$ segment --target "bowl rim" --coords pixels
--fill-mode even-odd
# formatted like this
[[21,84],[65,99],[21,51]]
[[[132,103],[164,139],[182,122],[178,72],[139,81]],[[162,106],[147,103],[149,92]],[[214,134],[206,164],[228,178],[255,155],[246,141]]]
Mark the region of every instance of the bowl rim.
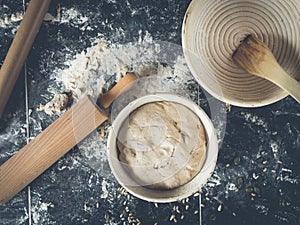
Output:
[[[183,97],[168,93],[158,93],[141,97],[133,101],[123,108],[112,123],[112,128],[109,133],[107,144],[107,153],[109,165],[116,180],[131,194],[141,199],[151,202],[166,203],[180,200],[186,198],[200,190],[201,187],[206,184],[208,180],[211,176],[215,168],[218,155],[218,142],[216,133],[213,125],[210,119],[204,111],[196,104],[192,101]],[[206,131],[207,137],[207,150],[206,159],[202,168],[198,174],[190,181],[188,183],[174,189],[168,190],[162,190],[150,189],[137,184],[126,172],[122,171],[121,164],[117,157],[116,141],[118,133],[123,123],[132,111],[145,104],[159,101],[168,101],[178,103],[184,105],[197,115],[201,121]],[[124,177],[134,183],[135,185],[129,185],[124,183]],[[144,193],[150,193],[154,195],[148,196]]]
[[186,37],[188,34],[187,30],[188,28],[188,21],[189,21],[191,17],[191,13],[195,12],[194,7],[195,9],[195,4],[200,4],[201,2],[197,0],[192,0],[189,5],[186,11],[183,19],[181,32],[182,46],[183,51],[188,67],[196,81],[197,81],[199,85],[203,87],[208,93],[217,99],[225,103],[240,107],[247,107],[251,108],[256,107],[260,107],[272,104],[283,99],[289,95],[286,92],[282,90],[282,92],[267,99],[255,101],[249,101],[229,99],[225,98],[226,97],[222,94],[221,87],[220,90],[221,94],[217,93],[200,79],[199,74],[195,71],[194,67],[191,62],[189,55],[188,42]]

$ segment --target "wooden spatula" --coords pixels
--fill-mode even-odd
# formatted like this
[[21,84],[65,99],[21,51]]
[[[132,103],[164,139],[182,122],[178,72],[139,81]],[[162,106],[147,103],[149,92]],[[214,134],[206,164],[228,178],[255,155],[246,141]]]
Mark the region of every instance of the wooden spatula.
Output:
[[[0,168],[0,204],[5,203],[30,183],[77,144],[108,119],[107,115],[95,104],[89,96],[86,96],[75,104],[65,113],[17,153],[5,162]],[[107,93],[99,98],[97,103],[105,108],[108,108],[116,97],[130,86],[138,77],[133,73],[128,73]]]
[[284,90],[300,103],[300,84],[283,70],[266,44],[265,44],[257,38],[249,34],[241,43],[233,54],[232,57],[237,64],[248,72],[252,74],[263,78],[268,80],[272,82]]

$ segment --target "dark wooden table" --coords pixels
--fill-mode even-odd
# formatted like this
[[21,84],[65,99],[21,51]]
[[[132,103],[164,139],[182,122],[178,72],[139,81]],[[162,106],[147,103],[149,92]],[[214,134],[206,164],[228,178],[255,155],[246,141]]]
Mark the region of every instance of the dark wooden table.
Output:
[[[300,224],[300,168],[299,164],[300,154],[300,107],[292,98],[288,97],[267,107],[248,109],[232,106],[228,112],[224,103],[213,100],[221,110],[214,119],[217,131],[221,131],[219,156],[215,172],[207,184],[196,194],[182,201],[166,204],[156,204],[143,201],[132,196],[122,189],[105,166],[98,168],[90,166],[83,154],[84,147],[73,149],[9,202],[0,206],[0,224],[6,225],[41,224],[45,225],[54,224],[143,224],[147,225],[162,224],[257,224]],[[67,68],[66,62],[72,62],[77,54],[92,46],[98,38],[103,38],[111,44],[120,45],[151,37],[155,41],[163,41],[181,46],[181,24],[190,0],[147,0],[143,1],[133,0],[120,1],[114,0],[61,1],[53,0],[49,12],[56,20],[44,21],[27,61],[26,68],[22,72],[11,97],[1,123],[0,140],[0,165],[56,119],[58,115],[50,116],[39,110],[39,105],[48,102],[53,96],[49,89],[63,90],[53,78],[56,72]],[[0,0],[0,62],[2,63],[22,17],[24,1]],[[211,117],[209,98],[189,73],[182,86],[194,101],[204,108]],[[219,114],[226,117],[217,118]]]

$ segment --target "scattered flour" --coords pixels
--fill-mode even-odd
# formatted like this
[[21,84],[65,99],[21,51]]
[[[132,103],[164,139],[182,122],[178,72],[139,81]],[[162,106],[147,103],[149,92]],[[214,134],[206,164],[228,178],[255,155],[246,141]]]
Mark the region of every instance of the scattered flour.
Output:
[[[69,8],[61,7],[63,8],[58,8],[57,13],[55,16],[47,12],[44,18],[44,21],[55,23],[63,24],[67,24],[78,28],[81,30],[90,29],[87,25],[88,19],[88,17],[82,15],[77,9],[73,8]],[[18,12],[2,17],[0,15],[0,28],[11,28],[19,24],[21,20],[22,20],[24,16],[24,12]]]
[[215,187],[221,185],[221,181],[222,181],[220,176],[215,172],[217,171],[214,171],[212,175],[209,179],[208,181],[204,187],[206,189],[214,188]]
[[233,183],[228,183],[226,186],[226,190],[232,191],[236,191],[237,190],[237,186]]
[[296,175],[292,173],[294,172],[290,169],[282,167],[279,173],[279,176],[277,178],[278,180],[283,182],[287,182],[291,184],[299,184],[299,179],[296,179],[298,178],[294,176]]
[[107,0],[107,3],[111,3],[114,4],[118,1],[116,0]]
[[53,208],[55,207],[54,204],[46,202],[42,202],[41,196],[37,193],[34,193],[32,203],[33,203],[31,208],[32,212],[32,220],[34,224],[48,224],[49,222],[49,216],[48,209],[49,207]]
[[73,8],[68,9],[66,8],[60,8],[56,17],[52,17],[51,23],[52,22],[58,22],[63,24],[66,23],[70,24],[69,23],[81,25],[87,22],[88,21],[88,17],[83,16],[79,11]]
[[28,209],[24,208],[24,212],[26,212],[25,215],[20,217],[21,218],[16,218],[16,224],[26,224],[26,221],[28,221],[28,215],[27,210]]
[[19,146],[21,146],[25,144],[26,127],[26,125],[22,119],[21,115],[23,115],[19,112],[17,112],[9,116],[11,121],[10,122],[10,126],[6,127],[4,131],[0,133],[0,139],[2,142],[1,141],[0,148],[5,151],[0,151],[0,158],[4,159],[9,157],[13,155],[19,150]]
[[79,99],[88,94],[95,98],[102,92],[103,86],[106,84],[105,77],[106,74],[114,74],[118,71],[122,72],[123,70],[121,62],[112,55],[107,47],[107,43],[100,41],[96,45],[92,47],[87,49],[86,52],[82,52],[76,55],[74,60],[70,62],[65,62],[68,68],[64,70],[58,72],[55,76],[56,80],[61,83],[66,87],[66,91],[70,91],[73,95],[75,99]]
[[265,215],[267,215],[269,211],[269,208],[267,206],[260,204],[255,204],[256,209],[262,214]]
[[6,28],[14,26],[17,22],[20,22],[23,18],[23,13],[21,12],[16,12],[18,13],[14,13],[9,16],[7,16],[3,18],[0,17],[0,28]]
[[240,113],[244,116],[246,121],[249,122],[250,122],[258,126],[263,127],[265,131],[268,131],[268,124],[263,120],[265,119],[260,118],[256,115],[251,114],[251,113],[242,112]]
[[104,179],[103,178],[102,185],[102,191],[101,198],[107,198],[109,193],[108,194],[107,185],[108,184],[107,181]]
[[278,151],[278,144],[274,141],[272,140],[270,143],[271,151],[272,149],[273,155],[275,160],[279,160],[280,159]]

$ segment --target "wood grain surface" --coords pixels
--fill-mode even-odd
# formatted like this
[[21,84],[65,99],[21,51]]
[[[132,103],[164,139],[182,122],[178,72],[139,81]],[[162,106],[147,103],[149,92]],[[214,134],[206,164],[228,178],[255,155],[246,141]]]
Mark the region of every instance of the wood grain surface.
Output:
[[0,204],[4,203],[30,183],[77,144],[79,142],[108,118],[92,101],[87,95],[77,103],[69,110],[60,117],[33,140],[7,161],[0,167]]

